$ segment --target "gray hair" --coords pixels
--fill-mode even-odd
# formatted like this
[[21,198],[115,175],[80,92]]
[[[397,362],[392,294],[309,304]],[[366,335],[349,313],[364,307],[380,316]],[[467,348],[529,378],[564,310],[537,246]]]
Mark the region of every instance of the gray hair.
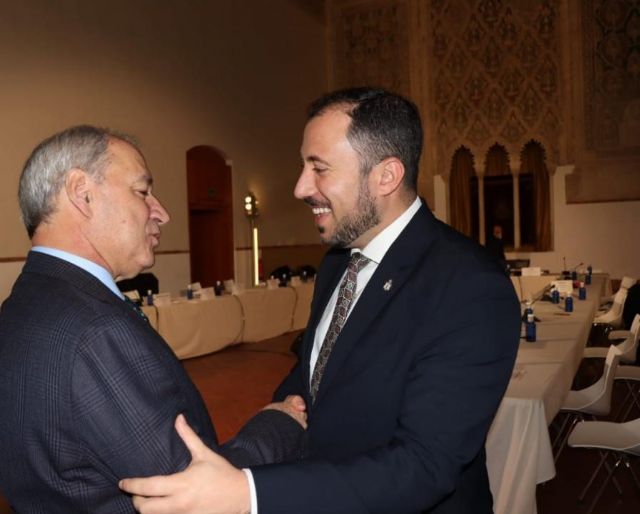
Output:
[[31,239],[38,226],[49,218],[55,210],[54,202],[64,183],[67,173],[73,169],[81,169],[98,181],[102,180],[106,168],[109,162],[108,145],[110,140],[120,140],[128,143],[139,151],[135,140],[130,136],[104,128],[83,125],[69,128],[42,141],[33,151],[24,165],[19,184],[18,196],[23,222]]

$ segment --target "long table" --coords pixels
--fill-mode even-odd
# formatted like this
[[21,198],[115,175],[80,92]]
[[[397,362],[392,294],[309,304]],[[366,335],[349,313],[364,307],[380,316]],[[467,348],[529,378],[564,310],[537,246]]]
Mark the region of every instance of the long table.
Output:
[[521,341],[512,378],[494,420],[486,441],[487,465],[496,514],[533,514],[537,513],[536,500],[536,485],[549,480],[556,475],[548,426],[558,412],[570,388],[574,376],[579,366],[595,313],[602,294],[607,291],[608,277],[595,277],[592,284],[587,287],[587,300],[581,302],[574,293],[574,312],[565,314],[563,304],[555,305],[548,302],[538,302],[534,304],[535,315],[541,320],[537,325],[537,340],[533,343]]
[[290,331],[305,328],[308,319],[313,288],[313,283],[302,283],[297,286],[271,289],[263,288],[247,289],[236,295],[225,295],[211,298],[187,300],[183,298],[175,299],[169,303],[142,307],[152,325],[168,343],[180,359],[188,358],[214,352],[238,342],[256,342],[278,336]]

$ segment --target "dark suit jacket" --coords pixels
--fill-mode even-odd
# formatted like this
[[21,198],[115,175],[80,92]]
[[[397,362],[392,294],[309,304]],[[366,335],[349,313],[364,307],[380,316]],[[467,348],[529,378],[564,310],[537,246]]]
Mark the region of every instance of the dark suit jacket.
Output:
[[277,390],[275,398],[294,393],[303,395],[309,407],[308,443],[310,458],[302,463],[267,466],[254,470],[260,514],[328,513],[337,514],[384,513],[485,514],[493,511],[485,464],[484,447],[486,434],[509,381],[519,342],[520,318],[519,305],[510,281],[482,248],[434,218],[424,204],[385,255],[347,320],[330,356],[314,406],[309,399],[309,361],[316,325],[348,262],[348,251],[330,251],[324,259],[317,278],[309,323],[300,350],[300,361]]
[[[130,498],[119,491],[117,481],[124,477],[171,473],[185,468],[191,457],[173,427],[175,417],[181,412],[209,446],[217,448],[216,435],[201,397],[172,351],[147,322],[92,275],[66,261],[32,251],[9,297],[4,303],[0,315],[0,489],[17,511],[25,513],[134,513]],[[287,450],[302,431],[297,423],[281,412],[265,411],[247,425],[235,440],[219,450],[238,465],[277,461],[288,457]]]

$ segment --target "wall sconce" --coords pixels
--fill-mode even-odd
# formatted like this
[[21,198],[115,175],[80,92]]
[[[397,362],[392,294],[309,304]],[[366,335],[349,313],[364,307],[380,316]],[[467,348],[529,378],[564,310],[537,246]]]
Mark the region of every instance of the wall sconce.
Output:
[[245,213],[250,220],[252,220],[258,217],[258,202],[256,198],[252,193],[248,193],[245,197],[244,202]]
[[259,275],[259,254],[258,231],[256,224],[256,220],[258,216],[258,202],[256,198],[252,193],[248,193],[245,197],[244,204],[245,213],[250,223],[252,240],[252,264],[253,286],[258,286],[260,278]]

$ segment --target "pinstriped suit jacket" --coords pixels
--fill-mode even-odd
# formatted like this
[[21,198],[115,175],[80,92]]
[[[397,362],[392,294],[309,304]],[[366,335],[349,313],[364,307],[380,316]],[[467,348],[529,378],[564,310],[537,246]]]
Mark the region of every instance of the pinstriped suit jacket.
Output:
[[0,313],[0,489],[17,511],[27,513],[134,513],[130,498],[119,491],[116,483],[123,477],[171,473],[184,468],[190,460],[190,455],[172,427],[176,416],[181,411],[206,443],[240,466],[282,460],[298,454],[296,445],[303,431],[296,422],[280,412],[266,411],[253,418],[233,441],[218,448],[214,429],[200,395],[169,347],[148,324],[93,276],[68,262],[33,251]]

